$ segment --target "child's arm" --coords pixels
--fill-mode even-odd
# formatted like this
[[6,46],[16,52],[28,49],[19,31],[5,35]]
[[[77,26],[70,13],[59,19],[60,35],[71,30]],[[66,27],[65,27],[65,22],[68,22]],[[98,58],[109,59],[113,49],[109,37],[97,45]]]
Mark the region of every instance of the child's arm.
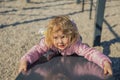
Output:
[[48,49],[46,45],[45,46],[44,38],[42,39],[41,40],[39,44],[40,45],[36,45],[33,47],[21,58],[20,63],[20,69],[18,70],[22,71],[20,70],[25,70],[26,72],[27,65],[28,63],[31,64],[38,60],[40,56],[42,56]]
[[[75,50],[78,55],[83,56],[90,61],[91,61],[97,64],[102,68],[103,68],[105,73],[106,73],[106,71],[111,74],[113,73],[110,71],[112,71],[111,67],[110,63],[111,65],[111,60],[105,55],[99,51],[94,48],[90,48],[90,47],[86,45],[81,43],[77,43],[75,47]],[[108,62],[105,62],[106,61]]]

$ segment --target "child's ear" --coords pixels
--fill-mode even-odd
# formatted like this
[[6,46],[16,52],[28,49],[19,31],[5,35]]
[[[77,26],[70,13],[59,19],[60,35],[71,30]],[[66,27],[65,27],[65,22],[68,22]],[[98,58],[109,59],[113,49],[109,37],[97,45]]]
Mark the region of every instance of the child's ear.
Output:
[[69,38],[70,45],[73,41],[73,39],[71,35]]

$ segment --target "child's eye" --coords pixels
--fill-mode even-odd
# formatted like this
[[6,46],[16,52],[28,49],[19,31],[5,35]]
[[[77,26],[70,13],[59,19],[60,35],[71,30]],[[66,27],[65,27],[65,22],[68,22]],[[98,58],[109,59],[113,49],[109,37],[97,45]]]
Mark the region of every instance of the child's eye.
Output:
[[59,37],[53,37],[53,39],[57,39]]
[[65,36],[60,37],[63,38],[65,38]]

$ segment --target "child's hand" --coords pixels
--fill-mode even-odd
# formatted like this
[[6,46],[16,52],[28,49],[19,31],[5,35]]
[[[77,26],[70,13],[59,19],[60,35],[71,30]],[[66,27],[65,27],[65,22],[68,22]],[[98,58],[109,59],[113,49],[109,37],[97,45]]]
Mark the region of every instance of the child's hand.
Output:
[[111,65],[108,61],[104,61],[104,73],[105,75],[108,74],[112,75],[112,70]]
[[27,70],[27,61],[26,60],[22,60],[20,63],[19,69],[19,73],[22,71],[26,72]]

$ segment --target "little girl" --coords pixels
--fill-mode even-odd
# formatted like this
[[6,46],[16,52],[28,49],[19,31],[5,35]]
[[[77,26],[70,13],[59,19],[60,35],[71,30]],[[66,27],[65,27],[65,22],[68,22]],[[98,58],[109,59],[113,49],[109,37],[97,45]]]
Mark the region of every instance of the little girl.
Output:
[[56,55],[59,51],[59,53],[64,56],[76,54],[79,56],[83,56],[90,61],[91,61],[97,64],[102,68],[103,68],[104,72],[104,74],[108,74],[112,75],[111,60],[106,56],[102,53],[93,48],[90,48],[90,47],[86,45],[81,42],[80,35],[75,24],[70,20],[68,16],[58,16],[56,17],[50,21],[48,25],[47,24],[47,29],[45,35],[45,37],[41,38],[40,43],[34,46],[22,57],[20,61],[20,65],[19,72],[23,71],[27,71],[27,65],[28,63],[31,64],[38,60],[40,57],[50,50],[54,51],[54,52]]

